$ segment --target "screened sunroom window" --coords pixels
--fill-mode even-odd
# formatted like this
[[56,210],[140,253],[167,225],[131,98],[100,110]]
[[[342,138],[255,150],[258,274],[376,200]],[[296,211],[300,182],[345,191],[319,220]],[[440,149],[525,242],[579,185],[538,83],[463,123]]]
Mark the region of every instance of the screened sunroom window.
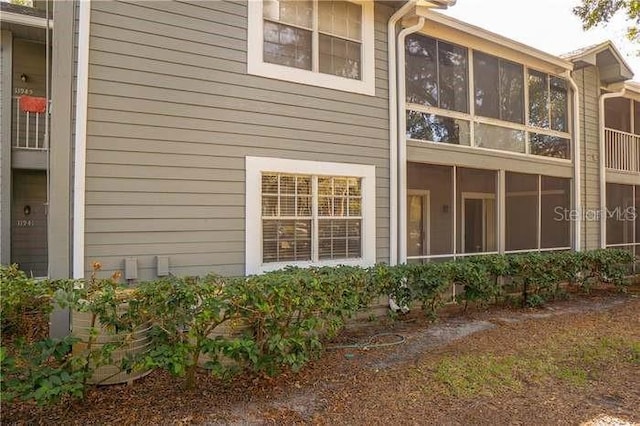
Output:
[[407,102],[421,105],[437,107],[448,110],[462,112],[468,112],[467,49],[453,44],[416,34],[407,37],[405,48],[406,52],[406,74]]
[[357,258],[362,257],[362,190],[360,178],[350,177],[300,175],[276,173],[263,173],[262,178],[262,263]]
[[529,125],[545,129],[549,129],[562,132],[568,132],[568,94],[566,81],[564,79],[533,70],[529,70],[528,74],[529,98]]
[[524,99],[523,66],[480,52],[474,52],[474,76],[475,98],[475,110],[478,115],[518,123],[524,123]]
[[353,79],[360,80],[362,72],[362,27],[363,5],[348,1],[326,0],[319,1],[289,0],[263,0],[264,33],[263,58],[265,62],[281,65]]

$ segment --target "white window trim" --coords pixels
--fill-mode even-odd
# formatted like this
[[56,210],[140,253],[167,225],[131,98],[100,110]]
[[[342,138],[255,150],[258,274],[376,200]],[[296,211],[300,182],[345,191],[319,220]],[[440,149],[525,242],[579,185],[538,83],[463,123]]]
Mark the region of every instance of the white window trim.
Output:
[[362,45],[361,80],[357,80],[308,70],[304,70],[277,64],[263,62],[263,0],[248,0],[248,7],[247,68],[247,73],[264,77],[310,85],[344,91],[375,96],[375,59],[374,6],[372,1],[354,0],[349,0],[362,6],[363,10],[362,27]]
[[[316,266],[349,265],[356,266],[370,266],[375,264],[376,256],[376,197],[375,166],[343,163],[337,163],[262,157],[253,157],[247,156],[245,160],[246,174],[246,183],[245,198],[246,202],[245,215],[245,271],[247,275],[262,273],[292,265],[301,267]],[[267,172],[280,173],[304,174],[319,176],[345,176],[361,178],[362,206],[362,257],[355,259],[344,259],[326,260],[315,262],[307,261],[277,262],[262,264],[262,174]],[[312,237],[317,239],[317,234]]]

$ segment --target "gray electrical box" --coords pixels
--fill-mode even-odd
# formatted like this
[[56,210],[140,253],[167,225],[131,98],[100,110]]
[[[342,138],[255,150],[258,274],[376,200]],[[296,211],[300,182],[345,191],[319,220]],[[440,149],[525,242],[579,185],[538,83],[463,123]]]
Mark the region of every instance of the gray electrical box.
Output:
[[159,277],[168,276],[169,274],[169,257],[167,256],[158,256],[156,257],[157,269],[157,276]]
[[137,258],[135,257],[129,257],[125,258],[125,279],[128,280],[134,280],[138,278]]

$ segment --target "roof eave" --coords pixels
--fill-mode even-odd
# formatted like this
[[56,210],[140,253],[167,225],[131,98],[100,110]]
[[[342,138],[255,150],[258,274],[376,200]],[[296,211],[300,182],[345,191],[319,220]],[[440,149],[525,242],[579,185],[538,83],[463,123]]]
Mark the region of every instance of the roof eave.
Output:
[[484,29],[437,12],[430,8],[418,5],[416,8],[416,15],[423,17],[429,20],[435,21],[476,37],[486,40],[501,46],[523,53],[529,56],[539,59],[559,68],[571,71],[575,68],[573,62],[561,58],[508,38]]

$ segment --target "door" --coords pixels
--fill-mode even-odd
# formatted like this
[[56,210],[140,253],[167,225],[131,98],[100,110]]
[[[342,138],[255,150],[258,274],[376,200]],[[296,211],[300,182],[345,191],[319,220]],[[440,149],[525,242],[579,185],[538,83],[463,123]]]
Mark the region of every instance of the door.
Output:
[[480,193],[476,194],[463,194],[462,201],[462,225],[463,253],[471,253],[490,252],[496,250],[496,219],[495,198],[494,194],[489,194]]
[[407,207],[407,257],[413,257],[426,256],[430,254],[429,215],[429,192],[422,190],[408,190]]
[[11,244],[11,262],[16,264],[30,276],[39,277],[45,277],[48,273],[47,230],[46,204],[47,198],[47,185],[46,172],[37,170],[14,170],[13,174]]

